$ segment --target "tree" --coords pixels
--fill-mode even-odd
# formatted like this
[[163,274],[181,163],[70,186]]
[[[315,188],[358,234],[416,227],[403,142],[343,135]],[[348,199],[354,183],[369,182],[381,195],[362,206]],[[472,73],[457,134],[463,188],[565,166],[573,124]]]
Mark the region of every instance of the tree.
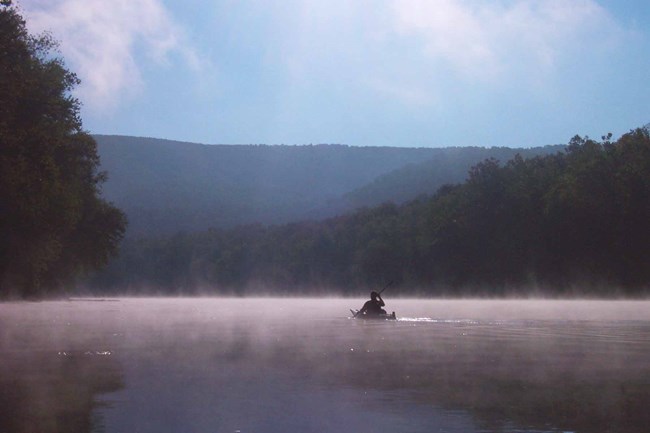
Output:
[[0,1],[0,142],[0,295],[36,296],[63,286],[79,273],[102,266],[116,251],[125,229],[126,219],[122,212],[101,198],[101,185],[106,179],[105,173],[99,172],[99,160],[94,139],[83,130],[79,112],[80,102],[69,93],[80,82],[75,74],[67,70],[56,52],[57,45],[50,35],[33,36],[28,33],[25,21],[8,0]]

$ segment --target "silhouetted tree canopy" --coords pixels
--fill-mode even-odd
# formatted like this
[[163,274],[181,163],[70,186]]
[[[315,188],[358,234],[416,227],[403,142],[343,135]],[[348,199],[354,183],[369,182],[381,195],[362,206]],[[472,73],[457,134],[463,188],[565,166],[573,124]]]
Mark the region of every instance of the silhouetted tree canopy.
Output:
[[81,271],[94,269],[105,263],[116,250],[125,228],[125,217],[119,210],[100,198],[100,186],[106,176],[98,170],[99,160],[94,139],[83,130],[79,112],[79,101],[69,93],[79,81],[76,76],[65,68],[62,60],[56,56],[56,43],[49,35],[33,36],[28,33],[25,22],[10,2],[4,0],[0,7],[0,136],[0,295],[34,296],[62,286]]
[[122,257],[92,281],[95,287],[108,291],[149,289],[164,293],[222,292],[243,293],[267,290],[283,293],[316,293],[328,290],[346,292],[381,286],[391,279],[401,286],[402,293],[416,292],[431,295],[485,294],[498,295],[523,293],[533,287],[540,293],[555,295],[579,293],[604,296],[645,294],[650,286],[650,156],[650,139],[647,128],[633,130],[613,143],[610,135],[599,141],[575,136],[563,152],[526,159],[518,155],[504,164],[492,158],[474,166],[463,184],[443,186],[434,194],[398,206],[390,203],[319,222],[307,222],[276,226],[251,226],[127,242]]

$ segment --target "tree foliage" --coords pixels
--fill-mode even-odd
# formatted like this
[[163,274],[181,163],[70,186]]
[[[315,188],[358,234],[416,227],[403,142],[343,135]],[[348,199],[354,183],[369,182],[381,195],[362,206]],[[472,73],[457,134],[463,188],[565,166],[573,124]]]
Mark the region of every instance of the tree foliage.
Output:
[[83,130],[79,112],[79,101],[69,93],[79,81],[75,74],[65,68],[62,60],[56,56],[56,44],[50,35],[33,36],[28,33],[25,22],[9,1],[0,5],[0,142],[0,273],[0,295],[34,296],[63,285],[80,271],[96,268],[105,263],[116,250],[125,228],[125,217],[120,211],[100,198],[100,187],[106,175],[98,171],[99,160],[94,139]]

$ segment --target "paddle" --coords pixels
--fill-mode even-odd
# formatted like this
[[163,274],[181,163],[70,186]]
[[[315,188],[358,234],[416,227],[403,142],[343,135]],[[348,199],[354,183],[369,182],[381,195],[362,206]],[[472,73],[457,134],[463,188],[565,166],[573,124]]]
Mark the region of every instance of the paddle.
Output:
[[379,296],[382,293],[393,283],[392,279],[390,282],[389,280],[389,283],[384,286],[381,291],[378,292]]

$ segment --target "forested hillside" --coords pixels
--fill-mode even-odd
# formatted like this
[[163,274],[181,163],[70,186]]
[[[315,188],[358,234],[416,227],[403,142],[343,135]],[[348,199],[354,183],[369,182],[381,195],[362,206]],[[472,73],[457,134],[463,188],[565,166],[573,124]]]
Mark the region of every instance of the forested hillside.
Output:
[[430,149],[361,148],[336,145],[294,146],[239,145],[205,145],[156,139],[115,136],[96,136],[103,167],[111,174],[104,188],[105,196],[126,211],[130,222],[129,235],[173,234],[178,231],[204,230],[214,226],[220,228],[255,222],[268,223],[280,223],[302,218],[312,210],[327,211],[326,203],[353,189],[373,180],[376,176],[407,164],[431,158],[435,152]]
[[[342,145],[269,146],[263,145],[205,145],[148,138],[96,135],[103,170],[109,173],[108,181],[103,185],[104,197],[125,211],[129,220],[128,237],[170,235],[180,231],[188,232],[213,228],[227,228],[250,223],[276,224],[307,219],[320,219],[353,210],[362,205],[371,205],[387,201],[402,202],[423,193],[431,193],[444,183],[464,181],[469,167],[487,157],[506,159],[512,157],[517,150],[498,148],[456,148],[442,149],[420,148],[354,147]],[[545,148],[519,151],[536,154],[547,152]]]
[[285,293],[345,292],[380,286],[392,280],[403,294],[417,292],[428,295],[494,294],[521,294],[534,287],[538,294],[564,295],[578,293],[602,296],[647,294],[650,283],[650,144],[648,129],[636,129],[612,143],[607,136],[601,142],[575,137],[564,151],[526,159],[518,156],[503,164],[491,158],[473,166],[465,183],[443,187],[434,195],[400,205],[386,204],[318,222],[304,222],[269,227],[260,225],[128,242],[120,259],[91,283],[106,294],[129,289],[171,293],[254,293],[262,289]]
[[446,148],[433,158],[419,163],[410,164],[378,177],[370,183],[344,195],[343,200],[346,209],[351,210],[366,206],[373,206],[388,202],[399,204],[416,198],[421,195],[428,195],[444,184],[462,183],[467,179],[468,171],[478,162],[491,158],[501,161],[508,161],[518,154],[524,157],[529,157],[554,153],[565,147],[560,145],[550,145],[542,147],[519,149],[500,147],[487,148],[479,147],[468,147]]

